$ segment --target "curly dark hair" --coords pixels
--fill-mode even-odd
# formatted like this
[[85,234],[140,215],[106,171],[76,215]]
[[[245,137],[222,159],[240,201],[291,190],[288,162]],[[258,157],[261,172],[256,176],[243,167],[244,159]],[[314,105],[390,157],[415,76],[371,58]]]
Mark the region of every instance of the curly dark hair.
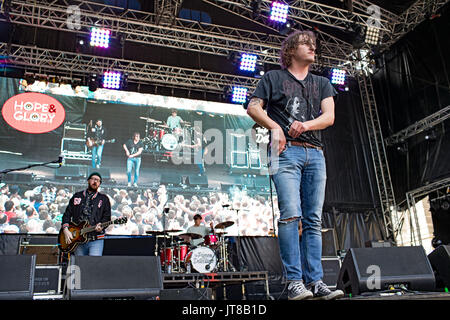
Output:
[[295,49],[297,49],[298,45],[306,42],[312,41],[315,46],[316,44],[316,37],[313,31],[305,30],[307,31],[296,31],[290,34],[283,42],[281,46],[280,57],[280,64],[283,69],[287,69],[292,63],[292,57],[294,54]]

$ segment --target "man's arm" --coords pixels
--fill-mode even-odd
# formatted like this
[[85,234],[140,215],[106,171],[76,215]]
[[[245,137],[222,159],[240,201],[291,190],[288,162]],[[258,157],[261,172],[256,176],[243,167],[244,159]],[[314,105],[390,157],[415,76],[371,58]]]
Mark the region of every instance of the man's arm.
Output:
[[300,136],[303,132],[314,130],[321,130],[326,128],[334,124],[335,117],[334,112],[335,107],[334,100],[332,96],[331,96],[321,101],[321,106],[322,114],[315,119],[304,122],[296,121],[293,122],[288,133],[291,137],[296,138]]
[[127,144],[123,144],[123,147],[126,153],[127,157],[131,156],[130,155],[130,153],[126,145]]
[[283,131],[279,125],[269,117],[263,109],[264,105],[264,99],[254,97],[250,101],[247,109],[247,113],[255,122],[271,131],[272,139],[272,146],[278,149],[278,155],[283,151],[285,147],[286,141]]

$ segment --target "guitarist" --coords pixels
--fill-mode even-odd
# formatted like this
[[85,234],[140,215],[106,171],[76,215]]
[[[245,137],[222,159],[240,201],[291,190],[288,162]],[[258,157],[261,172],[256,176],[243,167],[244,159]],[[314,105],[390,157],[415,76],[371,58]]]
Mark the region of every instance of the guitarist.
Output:
[[92,120],[88,128],[87,138],[88,140],[88,145],[92,145],[92,168],[100,168],[101,164],[103,148],[105,143],[106,131],[102,124],[102,120],[98,119],[95,124],[95,126],[92,126]]
[[67,244],[70,244],[73,238],[68,228],[70,221],[77,224],[83,221],[89,221],[89,225],[96,226],[95,231],[88,235],[89,241],[84,244],[80,244],[75,251],[74,255],[80,255],[101,256],[103,253],[104,239],[104,232],[101,227],[101,223],[107,222],[111,220],[111,207],[109,199],[106,194],[98,192],[102,179],[101,175],[96,172],[92,172],[88,178],[88,189],[75,193],[70,200],[68,205],[62,218],[62,226]]

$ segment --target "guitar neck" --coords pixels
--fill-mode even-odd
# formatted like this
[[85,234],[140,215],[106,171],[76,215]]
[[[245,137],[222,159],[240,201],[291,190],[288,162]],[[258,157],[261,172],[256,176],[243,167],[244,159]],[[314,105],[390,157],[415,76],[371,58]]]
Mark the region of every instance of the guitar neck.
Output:
[[[96,226],[91,226],[84,228],[81,230],[81,234],[85,234],[90,232],[95,231]],[[113,223],[115,222],[113,221],[107,221],[109,222],[105,222],[101,224],[102,229],[108,226]]]

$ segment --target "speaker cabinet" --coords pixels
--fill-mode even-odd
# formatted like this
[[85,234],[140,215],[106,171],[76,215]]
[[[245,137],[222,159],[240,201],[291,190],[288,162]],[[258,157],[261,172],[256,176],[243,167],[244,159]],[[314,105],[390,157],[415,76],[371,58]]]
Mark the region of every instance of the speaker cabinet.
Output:
[[346,293],[356,295],[364,292],[386,290],[392,285],[396,288],[404,285],[408,290],[423,291],[433,291],[435,288],[435,278],[430,264],[423,247],[419,246],[413,247],[396,247],[374,248],[351,248],[347,253],[343,261],[337,284],[337,288],[342,290]]
[[337,239],[336,234],[334,228],[329,228],[327,229],[322,229],[322,256],[325,257],[333,257],[337,256]]
[[154,298],[159,295],[163,285],[159,257],[133,256],[103,256],[99,257],[87,256],[72,256],[69,265],[66,276],[66,286],[65,299],[91,299],[95,300],[116,299],[139,300],[146,300]]
[[36,261],[36,255],[0,255],[0,300],[32,300],[34,289],[34,280]]
[[450,286],[450,245],[441,245],[428,255],[429,260],[433,269],[436,273],[437,287],[440,288],[446,287],[449,288]]
[[195,186],[208,187],[208,180],[207,176],[203,175],[202,176],[194,175],[189,175],[188,178],[188,184],[192,186]]
[[212,288],[182,288],[178,289],[167,289],[161,290],[160,295],[160,300],[212,300]]
[[341,261],[339,257],[322,257],[321,261],[322,265],[323,273],[323,281],[327,286],[328,287],[332,289],[336,288],[339,274],[340,273],[341,265]]

